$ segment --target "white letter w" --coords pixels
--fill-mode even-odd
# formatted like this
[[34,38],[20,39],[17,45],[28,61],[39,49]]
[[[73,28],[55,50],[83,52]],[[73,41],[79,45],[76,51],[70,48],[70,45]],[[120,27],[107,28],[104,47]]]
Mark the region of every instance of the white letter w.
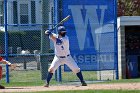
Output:
[[[87,5],[84,7],[81,5],[70,5],[67,7],[71,10],[74,23],[76,32],[77,33],[77,37],[79,45],[80,50],[83,50],[84,49],[85,39],[86,37],[87,39],[86,35],[88,24],[90,24],[92,36],[94,40],[95,43],[95,30],[97,27],[101,27],[103,24],[105,9],[107,9],[107,6],[101,6],[99,7],[101,10],[100,16],[102,17],[98,17],[97,12],[98,6],[96,5]],[[85,20],[83,20],[82,11],[80,10],[82,10],[85,9],[86,13],[84,17]]]

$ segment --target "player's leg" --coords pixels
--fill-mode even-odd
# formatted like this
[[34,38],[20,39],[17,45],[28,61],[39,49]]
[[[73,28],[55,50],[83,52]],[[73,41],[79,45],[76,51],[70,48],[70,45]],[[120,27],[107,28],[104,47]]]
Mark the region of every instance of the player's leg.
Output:
[[48,75],[46,81],[46,85],[45,83],[44,87],[49,87],[49,83],[53,75],[53,73],[48,72]]
[[0,66],[0,81],[2,78],[2,66]]
[[55,72],[55,71],[61,64],[59,58],[56,56],[55,56],[52,62],[50,67],[49,68],[47,77],[46,82],[47,83],[43,86],[45,87],[49,87],[49,84],[54,72]]
[[1,85],[0,84],[0,89],[5,89],[5,87]]
[[87,86],[87,85],[83,78],[82,72],[81,71],[77,73],[76,74],[79,79],[80,79],[82,86]]
[[87,86],[87,85],[84,80],[83,78],[82,71],[81,73],[80,69],[74,60],[70,55],[67,59],[65,64],[75,73],[76,73],[77,77],[80,79],[82,86]]
[[[2,66],[0,66],[0,81],[2,78]],[[1,85],[0,84],[0,89],[5,89],[5,87]]]

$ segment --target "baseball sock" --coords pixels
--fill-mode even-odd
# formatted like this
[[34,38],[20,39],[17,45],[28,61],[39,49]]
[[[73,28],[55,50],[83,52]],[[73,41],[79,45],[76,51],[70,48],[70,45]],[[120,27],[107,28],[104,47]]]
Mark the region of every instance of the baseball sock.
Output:
[[77,76],[80,80],[82,83],[84,81],[83,78],[82,72],[81,71],[77,73]]
[[49,72],[47,78],[47,83],[49,84],[50,81],[53,75],[54,74]]

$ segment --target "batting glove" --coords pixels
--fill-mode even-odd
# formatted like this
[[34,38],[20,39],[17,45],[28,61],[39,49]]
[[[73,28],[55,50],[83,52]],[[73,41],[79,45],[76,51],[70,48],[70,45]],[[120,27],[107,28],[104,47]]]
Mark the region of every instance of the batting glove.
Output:
[[52,35],[52,31],[51,30],[47,30],[46,29],[45,34],[49,36],[50,35]]

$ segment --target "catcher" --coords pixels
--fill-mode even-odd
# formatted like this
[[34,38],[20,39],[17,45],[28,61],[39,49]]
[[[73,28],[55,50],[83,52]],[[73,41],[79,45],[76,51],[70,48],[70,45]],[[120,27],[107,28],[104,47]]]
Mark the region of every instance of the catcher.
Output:
[[[0,58],[0,63],[6,64],[12,68],[10,69],[14,69],[15,67],[15,65],[10,63],[11,62],[4,60],[1,56]],[[2,78],[2,66],[0,66],[0,81]],[[1,85],[0,84],[0,89],[5,89],[5,87]]]

